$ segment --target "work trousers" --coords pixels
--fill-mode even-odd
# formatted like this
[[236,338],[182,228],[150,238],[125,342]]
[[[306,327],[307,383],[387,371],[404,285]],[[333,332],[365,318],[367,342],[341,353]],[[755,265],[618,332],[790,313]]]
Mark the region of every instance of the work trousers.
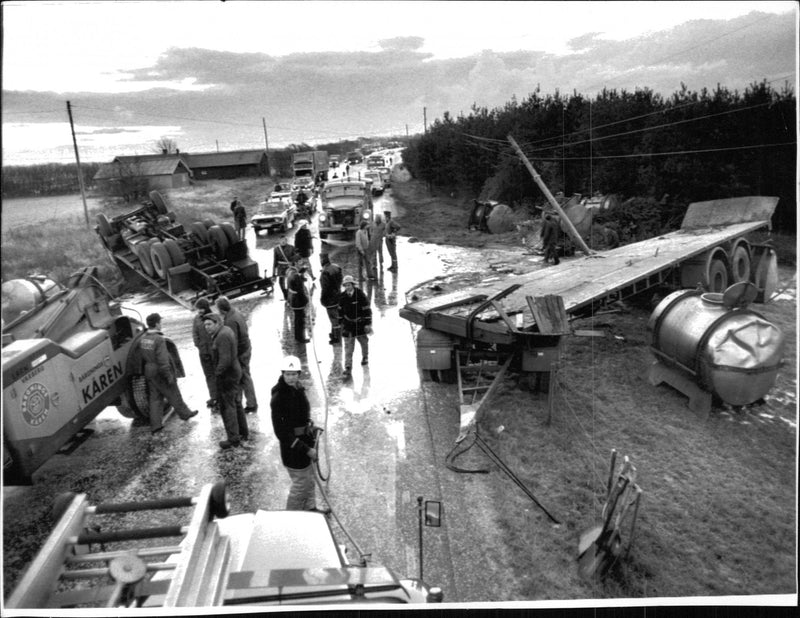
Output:
[[378,259],[378,262],[382,270],[384,262],[383,249],[383,245],[384,239],[382,238],[377,241],[375,253]]
[[311,510],[316,508],[315,485],[313,464],[309,464],[306,468],[298,469],[287,467],[286,469],[290,477],[292,483],[287,500],[286,510]]
[[352,333],[344,333],[345,355],[345,369],[349,370],[352,366],[352,361],[356,339],[360,345],[362,356],[362,362],[368,360],[369,348],[368,336],[366,334],[357,336]]
[[250,362],[252,354],[251,350],[238,357],[242,372],[241,385],[246,404],[245,405],[249,407],[257,407],[257,400],[255,392],[253,380],[250,371]]
[[305,321],[306,307],[300,308],[293,308],[294,316],[294,336],[296,341],[301,342],[305,340]]
[[556,243],[550,243],[545,246],[545,253],[544,258],[546,263],[548,261],[552,258],[554,264],[559,264],[559,259],[558,254],[557,247]]
[[217,383],[215,373],[215,364],[212,356],[210,355],[200,354],[200,360],[202,369],[205,377],[210,399],[217,399]]
[[228,440],[233,443],[237,443],[242,439],[247,439],[249,432],[246,416],[242,404],[242,397],[241,382],[234,379],[218,377],[217,385],[219,406]]
[[372,279],[376,279],[375,256],[372,252],[359,252],[359,278],[362,272],[366,272],[366,277]]
[[396,240],[395,238],[385,238],[386,247],[392,263],[392,267],[397,267]]
[[151,430],[159,429],[163,425],[164,399],[173,407],[181,419],[187,419],[191,415],[191,411],[183,399],[176,382],[169,383],[160,374],[152,377],[148,376],[147,380],[149,395],[149,413]]
[[235,221],[234,224],[238,240],[244,240],[246,235],[246,229],[247,225],[246,221],[244,222],[239,221]]
[[288,300],[288,294],[286,284],[286,277],[282,275],[277,276],[279,286],[282,292],[284,300]]
[[325,307],[326,311],[331,323],[331,331],[329,335],[331,343],[337,343],[341,342],[342,333],[341,332],[338,304]]

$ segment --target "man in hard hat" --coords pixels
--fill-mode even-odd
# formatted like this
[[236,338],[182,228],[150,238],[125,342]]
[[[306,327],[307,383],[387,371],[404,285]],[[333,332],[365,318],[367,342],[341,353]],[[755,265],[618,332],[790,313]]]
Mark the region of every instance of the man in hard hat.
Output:
[[205,329],[203,321],[204,316],[211,312],[210,304],[207,298],[201,297],[195,304],[196,314],[193,320],[192,330],[193,342],[198,351],[202,369],[205,377],[209,395],[207,406],[216,412],[218,411],[217,400],[217,392],[211,339]]
[[374,260],[374,248],[371,241],[372,236],[368,221],[361,221],[358,229],[355,235],[355,245],[358,253],[359,261],[359,278],[362,272],[365,271],[368,279],[376,279],[376,274]]
[[292,482],[287,501],[286,510],[302,510],[329,513],[330,509],[317,509],[316,502],[313,462],[318,457],[315,445],[316,431],[310,416],[310,405],[303,386],[300,382],[301,362],[296,356],[286,356],[280,365],[281,375],[273,388],[270,405],[274,432],[279,442],[282,463],[286,468]]
[[368,365],[369,346],[368,337],[372,332],[372,314],[369,301],[364,293],[355,286],[355,280],[350,274],[343,278],[344,290],[340,297],[339,304],[339,312],[342,322],[342,333],[345,344],[345,364],[344,377],[351,376],[352,362],[356,339],[359,343],[362,355],[361,365]]
[[305,323],[306,313],[309,303],[309,294],[306,286],[305,273],[306,269],[304,263],[298,262],[298,264],[289,268],[287,272],[287,287],[289,299],[289,303],[294,315],[294,337],[296,342],[301,343],[307,343],[311,340],[306,336],[305,329]]
[[149,393],[149,410],[151,431],[154,435],[163,429],[164,398],[173,407],[182,420],[188,420],[199,413],[195,410],[190,410],[184,401],[177,383],[177,370],[172,357],[167,348],[167,344],[161,329],[161,318],[159,314],[154,313],[147,316],[146,323],[148,328],[139,341],[139,346]]
[[338,308],[342,285],[343,275],[341,267],[337,264],[331,262],[327,253],[320,253],[322,268],[320,277],[321,287],[320,302],[326,310],[331,323],[331,331],[329,337],[329,343],[332,345],[341,344],[341,328]]
[[242,407],[240,383],[242,374],[237,351],[236,337],[232,329],[224,324],[221,316],[215,313],[210,312],[203,317],[203,325],[211,339],[217,385],[218,400],[227,438],[219,443],[220,448],[224,450],[241,446],[241,441],[249,439],[249,431],[245,413]]
[[252,354],[252,346],[245,317],[237,310],[232,307],[229,298],[222,296],[216,300],[216,306],[223,319],[223,323],[231,329],[235,335],[238,353],[238,358],[241,369],[241,387],[246,404],[244,409],[246,413],[257,413],[258,405],[254,385],[250,371],[250,361]]
[[298,223],[298,228],[294,238],[294,246],[299,257],[305,259],[309,276],[314,280],[316,279],[311,267],[309,259],[313,252],[313,237],[307,220],[301,219]]
[[282,291],[284,299],[288,301],[287,284],[286,285],[287,271],[299,258],[294,245],[289,244],[285,234],[281,236],[280,243],[276,245],[273,251],[273,277],[277,277],[279,286]]

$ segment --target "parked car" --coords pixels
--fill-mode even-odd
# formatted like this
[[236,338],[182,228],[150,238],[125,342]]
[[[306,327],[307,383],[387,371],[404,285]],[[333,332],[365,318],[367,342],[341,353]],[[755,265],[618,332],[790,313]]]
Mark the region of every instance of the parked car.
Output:
[[384,187],[389,188],[391,185],[391,169],[388,167],[381,167],[377,169],[380,172]]
[[380,171],[376,169],[371,169],[364,172],[363,177],[368,181],[372,180],[371,190],[373,195],[379,195],[383,194],[384,190],[384,185]]
[[284,233],[293,226],[296,214],[296,208],[291,199],[284,198],[282,199],[272,199],[259,203],[257,212],[251,218],[251,224],[257,236],[261,230],[267,230],[268,235],[271,230],[278,230]]
[[357,151],[353,151],[347,154],[347,159],[348,163],[353,164],[357,164],[363,162],[363,154]]

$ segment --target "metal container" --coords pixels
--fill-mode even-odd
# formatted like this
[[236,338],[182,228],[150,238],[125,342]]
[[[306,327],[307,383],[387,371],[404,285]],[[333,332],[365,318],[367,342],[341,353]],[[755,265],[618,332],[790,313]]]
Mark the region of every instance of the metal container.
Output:
[[430,329],[423,328],[418,332],[416,342],[417,354],[417,363],[419,368],[425,370],[447,370],[452,368],[452,353],[455,343],[453,339],[444,334]]
[[731,405],[744,405],[759,400],[772,388],[782,361],[784,346],[784,337],[780,330],[758,313],[745,309],[728,309],[722,304],[722,294],[706,294],[693,290],[682,290],[670,294],[657,306],[647,325],[652,337],[652,348],[658,360],[694,377],[700,386]]

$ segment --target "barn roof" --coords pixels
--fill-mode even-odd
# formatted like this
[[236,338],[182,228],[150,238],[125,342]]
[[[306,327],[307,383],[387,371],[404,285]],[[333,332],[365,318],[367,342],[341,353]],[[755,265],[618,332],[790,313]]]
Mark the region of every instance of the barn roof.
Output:
[[140,177],[170,175],[179,171],[191,173],[189,166],[177,155],[143,155],[139,156],[117,156],[110,164],[102,164],[94,177],[95,180],[118,178],[123,175]]
[[264,149],[258,150],[243,150],[215,153],[202,153],[194,154],[182,153],[181,156],[186,161],[190,168],[194,168],[201,167],[205,168],[214,167],[221,167],[245,165],[258,165],[265,154]]

